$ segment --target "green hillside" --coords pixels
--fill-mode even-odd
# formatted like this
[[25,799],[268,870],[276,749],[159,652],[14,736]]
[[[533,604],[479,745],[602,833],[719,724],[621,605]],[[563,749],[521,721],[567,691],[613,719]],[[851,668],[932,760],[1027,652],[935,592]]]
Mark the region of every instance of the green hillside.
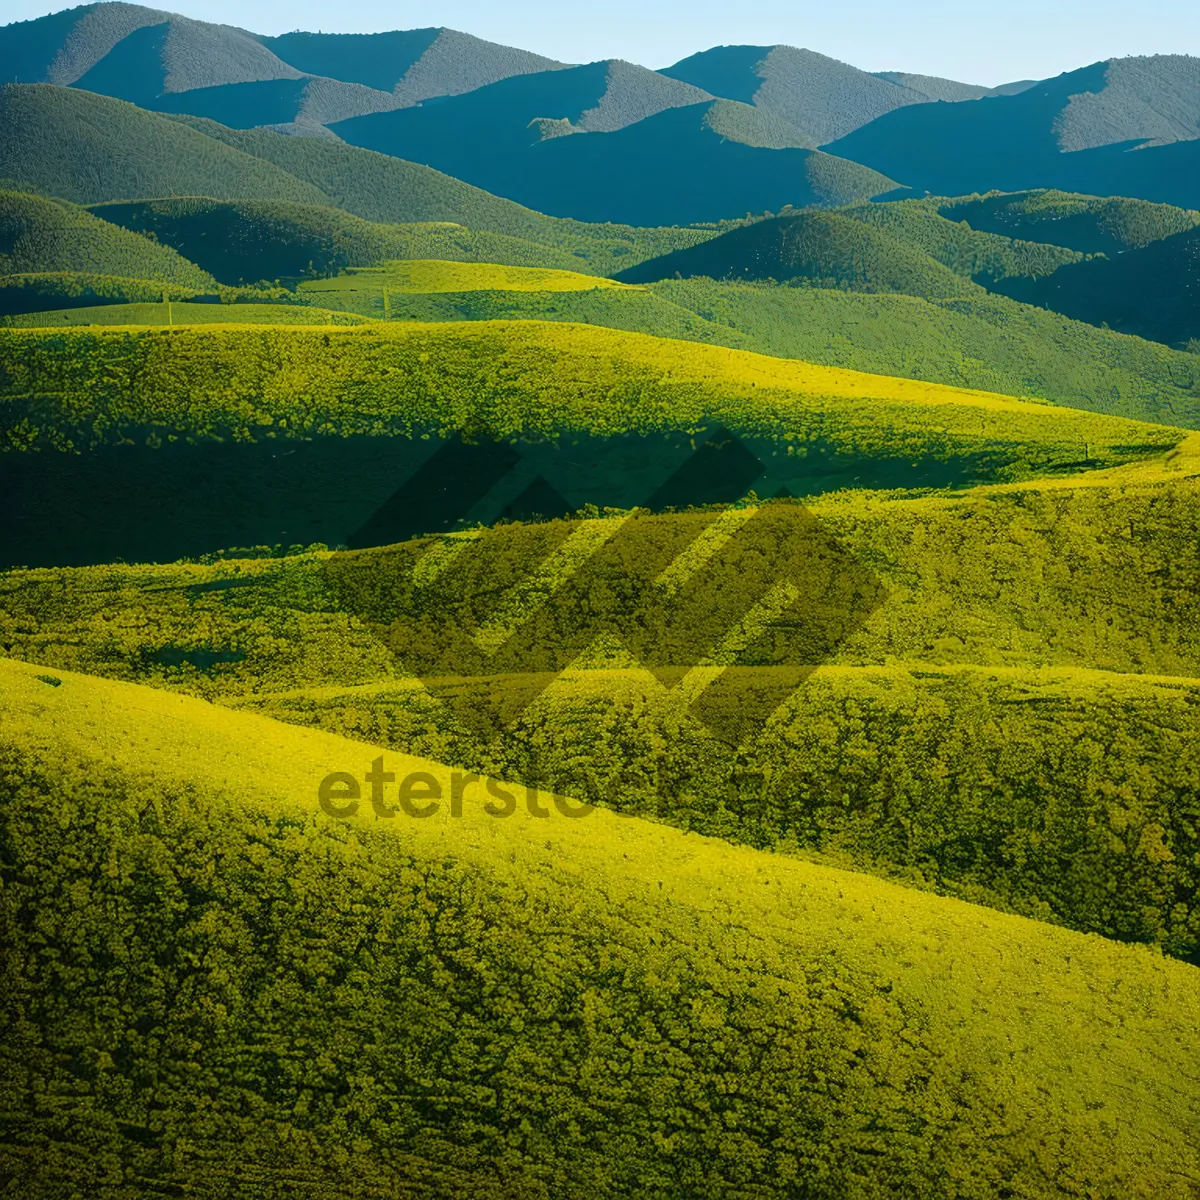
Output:
[[[212,138],[274,164],[322,192],[336,206],[365,219],[388,224],[455,224],[469,228],[455,231],[453,242],[463,249],[448,253],[439,241],[436,252],[413,253],[410,257],[466,258],[470,261],[493,261],[521,265],[539,265],[538,254],[546,258],[543,265],[602,274],[680,246],[692,245],[714,235],[715,229],[636,228],[626,225],[596,225],[547,217],[421,165],[335,142],[283,136],[265,131],[238,132],[210,122],[188,119],[189,124]],[[528,242],[544,248],[531,250]]]
[[[149,113],[111,99],[60,87],[9,85],[0,91],[0,179],[19,181],[32,190],[84,203],[186,196],[236,200],[285,201],[343,209],[367,220],[388,223],[451,222],[469,227],[471,245],[460,251],[418,252],[413,257],[459,257],[536,265],[541,254],[546,265],[600,274],[712,236],[715,230],[646,229],[555,220],[418,165],[332,142],[261,131],[242,133],[199,118],[172,118]],[[547,248],[530,250],[525,241]]]
[[71,81],[74,87],[152,107],[159,97],[221,86],[297,78],[299,73],[276,57],[250,34],[233,26],[212,24],[166,13],[157,13],[158,23],[145,24],[123,37],[113,48],[84,73]]
[[[389,259],[440,259],[600,273],[617,263],[651,255],[665,245],[693,244],[715,234],[716,230],[590,228],[578,223],[558,223],[531,213],[530,231],[539,241],[440,221],[397,225],[369,222],[336,208],[283,202],[218,202],[199,197],[97,205],[91,211],[105,220],[153,236],[203,264],[224,282],[335,274],[347,268],[375,265]],[[521,223],[497,222],[522,229]]]
[[[995,97],[977,103],[912,105],[897,109],[824,145],[826,151],[867,165],[909,186],[943,196],[1049,188],[1100,196],[1134,197],[1192,208],[1200,207],[1200,178],[1195,169],[1200,112],[1193,99],[1200,93],[1199,59],[1170,55],[1108,60],[1046,80],[1018,94]],[[1175,143],[1180,145],[1160,145],[1130,153],[1131,146],[1157,141]]]
[[437,104],[412,107],[336,123],[335,132],[349,143],[429,165],[498,194],[512,194],[512,184],[519,179],[530,147],[543,140],[581,132],[612,132],[672,107],[702,103],[711,99],[707,92],[630,63],[613,59],[565,69],[511,77],[462,95],[441,99]]
[[108,222],[152,237],[198,262],[222,283],[235,284],[291,277],[335,275],[347,267],[366,266],[404,255],[409,244],[403,229],[369,222],[335,208],[282,202],[224,202],[191,198],[97,205],[92,211]]
[[204,289],[214,286],[212,276],[171,248],[101,220],[87,211],[64,201],[10,191],[0,191],[0,276],[46,272],[76,272],[161,281],[187,288]]
[[953,458],[962,451],[979,455],[978,467],[996,478],[1020,478],[1077,465],[1081,451],[1092,465],[1119,463],[1178,443],[1182,431],[1000,396],[834,369],[726,349],[583,326],[524,321],[432,324],[400,323],[324,333],[302,330],[197,330],[174,335],[150,331],[6,331],[3,342],[8,366],[0,396],[8,409],[9,448],[110,443],[144,427],[196,438],[253,439],[253,428],[290,438],[315,434],[408,436],[430,429],[474,431],[499,438],[574,431],[599,435],[666,432],[718,420],[750,436],[823,441],[863,456]]
[[174,122],[120,101],[73,89],[41,85],[5,85],[0,88],[0,177],[28,186],[30,190],[82,203],[174,195],[201,195],[232,199],[290,200],[310,204],[329,203],[323,192],[278,168]]
[[764,353],[829,365],[1049,400],[1065,405],[1200,429],[1200,358],[1161,345],[1110,332],[996,295],[935,301],[906,296],[848,293],[833,289],[779,287],[699,279],[665,281],[651,285],[653,294],[693,312],[737,345]]
[[[701,560],[681,595],[660,586],[664,560],[675,569],[711,534],[712,512],[512,526],[368,551],[143,567],[10,572],[0,590],[9,619],[8,652],[51,669],[79,670],[149,683],[456,762],[725,838],[792,853],[807,851],[967,898],[1200,960],[1200,909],[1195,905],[1193,788],[1199,656],[1195,589],[1196,438],[1163,459],[1053,481],[910,499],[851,492],[795,508],[737,509],[717,519],[728,542],[713,593]],[[762,552],[779,535],[836,546],[876,576],[880,600],[810,675],[796,676],[787,619],[724,671],[717,658],[702,698],[662,667],[703,608],[741,612],[784,566]],[[499,605],[516,636],[486,657],[463,631],[487,629]],[[603,597],[605,647],[586,628],[584,596]],[[735,740],[721,734],[721,721],[754,709],[774,696]],[[529,671],[571,667],[561,678]]]
[[[171,327],[197,324],[306,325],[348,325],[364,323],[365,319],[352,313],[306,306],[248,302],[230,303],[196,302],[187,296],[167,301],[118,301],[86,306],[80,305],[57,309],[34,309],[17,314],[0,315],[0,323],[13,328],[49,328],[98,325]],[[4,293],[0,290],[0,314],[3,314]]]
[[930,302],[913,297],[704,279],[666,280],[647,286],[617,290],[578,289],[567,292],[515,289],[486,265],[475,278],[444,270],[430,292],[413,290],[412,263],[398,263],[300,284],[299,295],[308,302],[376,319],[436,321],[532,319],[577,322],[715,344],[826,365],[1021,396],[1033,396],[1070,406],[1195,428],[1200,427],[1200,363],[1195,356],[1104,330],[998,296]]
[[565,65],[539,55],[489,42],[445,27],[366,34],[331,34],[300,31],[258,39],[287,63],[309,74],[345,80],[394,94],[397,101],[405,105],[417,104],[430,97],[460,94],[514,75],[553,70]]
[[[430,532],[594,510],[724,504],[748,495],[816,496],[847,488],[959,488],[983,481],[1065,475],[1156,455],[1182,441],[1184,431],[984,393],[831,369],[707,345],[569,323],[481,321],[427,325],[407,321],[350,328],[238,324],[0,330],[7,369],[0,397],[8,446],[4,485],[11,518],[0,536],[0,566],[173,561],[234,547],[384,545]],[[194,315],[220,322],[222,305],[200,306]],[[696,452],[708,467],[683,469]]]
[[867,292],[890,292],[929,298],[969,297],[981,294],[982,289],[954,270],[933,259],[923,248],[909,244],[903,222],[898,222],[900,236],[893,236],[890,215],[885,209],[875,220],[873,211],[857,214],[803,212],[762,220],[728,232],[698,246],[680,250],[620,272],[617,277],[629,283],[646,283],[676,277],[706,276],[715,279],[798,281],[810,286],[848,289]]
[[65,86],[75,83],[125,38],[143,27],[162,24],[168,13],[115,0],[114,2],[89,4],[63,10],[30,21],[16,22],[0,27],[0,78],[6,82],[49,83]]
[[955,221],[966,221],[973,230],[1068,247],[1087,254],[1104,253],[1110,256],[1191,229],[1200,223],[1200,212],[1130,198],[1085,196],[1050,190],[1012,194],[1000,193],[940,201],[937,211]]
[[[802,148],[813,143],[796,123],[725,101],[708,102],[697,88],[673,93],[663,87],[686,88],[651,73],[637,74],[625,63],[606,92],[603,62],[575,70],[511,80],[424,108],[407,109],[336,123],[335,132],[353,144],[427,164],[543,212],[593,222],[615,221],[641,225],[676,225],[725,219],[790,205],[849,203],[895,190],[894,181],[862,167]],[[649,88],[643,76],[658,80]]]
[[1113,256],[1067,266],[1043,280],[1009,280],[1004,289],[1017,298],[1058,311],[1074,318],[1183,348],[1192,339],[1200,339],[1200,228],[1195,227]]
[[970,228],[943,215],[948,208],[934,199],[913,199],[877,204],[864,204],[842,209],[840,214],[884,229],[889,235],[927,254],[937,262],[988,287],[1010,278],[1035,279],[1052,274],[1062,266],[1080,261],[1083,256],[1077,251],[1055,244],[1013,238]]
[[[40,1193],[101,1187],[100,1163],[167,1189],[214,1191],[251,1176],[260,1194],[497,1196],[496,1161],[503,1161],[507,1196],[793,1194],[796,1179],[822,1177],[828,1196],[905,1192],[933,1198],[1068,1194],[1076,1189],[1183,1200],[1200,1172],[1190,1131],[1198,1116],[1186,1052],[1198,1033],[1195,970],[1143,952],[852,875],[593,812],[585,821],[536,821],[505,787],[517,814],[497,820],[472,793],[455,820],[444,802],[430,820],[379,823],[366,805],[349,821],[319,815],[315,790],[330,770],[362,771],[380,749],[141,689],[10,664],[3,669],[6,848],[27,867],[4,891],[6,936],[26,952],[5,957],[5,992],[17,1018],[4,1026],[5,1081],[6,1165]],[[424,770],[447,797],[452,773],[439,763],[389,754],[400,773]],[[126,973],[63,970],[65,961],[105,961],[117,929]],[[116,724],[136,732],[138,763],[114,759],[105,731]],[[72,1146],[82,1127],[98,1153],[81,1157]],[[553,798],[533,795],[533,810],[555,812]]]
[[924,96],[934,101],[956,102],[979,99],[992,93],[992,89],[977,85],[968,84],[939,77],[895,71],[873,72],[876,77]]
[[188,114],[240,129],[260,127],[285,133],[329,137],[324,124],[372,112],[386,111],[396,106],[396,99],[389,94],[338,80],[303,76],[218,85],[171,93],[139,101],[144,107],[167,114]]
[[717,96],[746,103],[772,111],[812,137],[814,146],[830,142],[898,107],[928,102],[928,96],[810,50],[782,45],[774,46],[722,46],[700,52],[664,69],[661,74],[698,86]]

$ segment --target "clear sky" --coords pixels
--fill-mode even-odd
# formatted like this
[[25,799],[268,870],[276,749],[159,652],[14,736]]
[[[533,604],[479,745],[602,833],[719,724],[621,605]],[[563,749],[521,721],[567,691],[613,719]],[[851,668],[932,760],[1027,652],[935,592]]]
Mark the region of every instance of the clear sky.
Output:
[[[1200,56],[1200,0],[875,0],[808,1],[801,0],[590,0],[412,0],[402,5],[369,0],[159,0],[153,6],[270,35],[299,28],[329,32],[365,32],[444,25],[572,63],[615,57],[658,68],[712,45],[785,43],[809,48],[869,70],[898,70],[937,75],[990,86],[1020,78],[1043,78],[1105,58],[1129,54],[1182,53]],[[31,19],[67,5],[48,5],[46,0],[2,0],[0,22]]]

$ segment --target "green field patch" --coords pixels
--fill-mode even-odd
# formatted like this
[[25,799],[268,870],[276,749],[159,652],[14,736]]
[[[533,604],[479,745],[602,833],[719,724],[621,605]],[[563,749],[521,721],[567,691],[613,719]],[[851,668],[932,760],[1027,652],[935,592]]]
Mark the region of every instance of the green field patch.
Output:
[[68,308],[8,316],[6,322],[9,328],[47,328],[81,326],[141,326],[164,327],[195,325],[228,325],[239,324],[285,326],[344,326],[364,323],[365,319],[353,313],[292,304],[264,303],[240,303],[159,302],[119,303]]
[[550,293],[608,289],[631,291],[632,287],[602,277],[585,275],[575,272],[544,268],[434,260],[398,260],[367,268],[348,268],[345,274],[332,279],[303,283],[299,289],[302,294],[320,296],[328,292],[392,290],[401,293],[441,293],[491,291],[508,291]]

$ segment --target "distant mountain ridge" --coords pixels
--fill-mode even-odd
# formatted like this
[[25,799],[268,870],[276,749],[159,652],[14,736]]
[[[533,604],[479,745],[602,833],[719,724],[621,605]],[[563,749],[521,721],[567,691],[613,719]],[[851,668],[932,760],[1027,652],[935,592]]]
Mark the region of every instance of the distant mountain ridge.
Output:
[[1181,55],[1115,58],[1047,79],[991,87],[899,70],[869,72],[812,50],[788,45],[726,45],[703,50],[659,71],[611,58],[575,66],[441,26],[367,34],[288,33],[272,37],[115,0],[0,27],[0,80],[53,85],[124,99],[147,111],[213,120],[226,129],[265,130],[354,145],[426,165],[536,210],[588,221],[669,224],[726,220],[785,207],[829,206],[891,195],[950,195],[1049,188],[1092,195],[1126,196],[1188,208],[1200,207],[1200,59]]
[[913,187],[938,195],[1053,188],[1096,195],[1125,195],[1187,207],[1200,207],[1200,59],[1177,55],[1103,61],[1038,83],[1014,95],[985,98],[969,103],[903,106],[822,146],[824,150],[871,166]]

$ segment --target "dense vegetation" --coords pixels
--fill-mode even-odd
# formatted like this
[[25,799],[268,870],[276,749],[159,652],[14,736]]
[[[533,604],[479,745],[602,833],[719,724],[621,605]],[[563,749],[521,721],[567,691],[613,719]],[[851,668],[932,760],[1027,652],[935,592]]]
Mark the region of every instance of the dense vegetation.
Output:
[[967,222],[973,230],[1068,247],[1087,254],[1102,253],[1112,256],[1191,229],[1200,223],[1200,212],[1123,197],[1096,197],[1050,190],[1019,193],[990,193],[932,202],[943,216]]
[[[214,138],[277,165],[327,194],[336,206],[366,219],[386,223],[450,223],[467,227],[479,248],[471,251],[470,260],[566,267],[606,275],[622,266],[705,240],[719,229],[643,228],[551,218],[487,193],[430,168],[352,146],[317,139],[288,137],[263,131],[237,132],[209,122],[191,122],[194,127]],[[460,255],[423,253],[410,256],[454,258]],[[512,257],[514,244],[525,257]],[[528,242],[542,249],[529,250]]]
[[84,310],[93,311],[102,306],[119,309],[173,301],[194,301],[198,304],[253,305],[258,311],[273,310],[273,319],[305,321],[312,319],[308,307],[301,308],[296,294],[283,287],[261,288],[233,287],[213,284],[202,290],[149,279],[127,278],[81,272],[32,272],[0,277],[0,313],[11,316],[38,316],[43,324],[54,324],[53,316],[57,313],[67,324],[67,313],[79,309],[69,320],[78,321]]
[[116,100],[73,89],[41,85],[6,85],[0,87],[0,177],[25,185],[28,189],[82,203],[176,195],[200,195],[221,198],[289,200],[312,204],[329,202],[322,191],[261,159],[255,158],[176,122]]
[[382,222],[452,222],[467,226],[478,247],[471,254],[536,265],[540,254],[552,265],[605,274],[621,266],[711,237],[713,230],[637,229],[626,226],[593,226],[548,218],[421,166],[333,142],[260,131],[241,133],[198,118],[175,119],[146,112],[112,99],[70,89],[7,85],[0,92],[0,179],[14,180],[35,191],[85,203],[175,196],[267,201],[283,200],[324,207],[334,206],[368,220]]
[[[658,560],[690,546],[712,515],[646,517],[606,555],[587,559],[545,596],[538,578],[586,527],[561,521],[365,552],[214,564],[9,573],[1,592],[9,653],[44,664],[184,690],[578,795],[710,834],[779,849],[820,851],[842,861],[1111,937],[1154,942],[1185,958],[1200,956],[1200,907],[1196,907],[1194,788],[1199,615],[1191,580],[1200,568],[1192,530],[1200,516],[1193,447],[1181,458],[1062,485],[983,490],[948,499],[875,500],[861,492],[810,506],[801,531],[831,540],[878,577],[881,599],[798,692],[789,642],[767,639],[708,692],[702,725],[691,692],[627,667],[628,652],[571,650],[587,595],[617,606],[600,620],[651,666],[696,620],[690,608],[742,611],[770,580],[726,564],[717,603],[701,579],[674,600],[657,590]],[[516,580],[531,581],[538,642],[522,638],[487,660],[455,630],[484,628]],[[712,730],[763,703],[784,707],[731,742]],[[525,709],[551,679],[528,675],[533,648],[543,670],[570,665],[573,670]],[[635,613],[649,630],[638,642]],[[413,671],[434,691],[413,687]]]
[[[318,305],[376,319],[436,321],[533,319],[576,322],[726,346],[826,365],[1021,396],[1033,396],[1070,406],[1189,427],[1200,427],[1200,365],[1195,356],[1105,331],[996,296],[937,302],[908,297],[702,279],[666,280],[648,287],[544,292],[521,289],[486,265],[472,275],[449,263],[426,273],[422,291],[412,290],[412,263],[398,263],[301,284],[298,296]],[[440,253],[445,247],[441,238],[431,249]]]
[[151,237],[196,262],[221,282],[230,285],[283,278],[333,276],[348,267],[373,265],[387,259],[404,256],[409,242],[402,229],[363,220],[335,208],[280,202],[225,202],[189,198],[99,205],[92,210],[106,221]]
[[855,294],[837,290],[712,281],[703,278],[652,284],[655,296],[688,309],[706,321],[702,334],[679,334],[822,364],[1023,396],[1033,396],[1074,407],[1200,429],[1200,363],[1197,356],[1100,329],[992,294],[934,302],[906,296]]
[[928,96],[810,50],[781,46],[723,46],[697,53],[663,70],[664,75],[694,84],[712,94],[770,110],[810,136],[812,147],[831,142],[897,107],[927,102]]
[[9,448],[74,448],[163,434],[200,438],[380,434],[408,436],[430,429],[531,440],[573,430],[599,436],[686,430],[718,419],[744,434],[830,445],[855,455],[899,459],[927,456],[947,460],[968,452],[986,476],[1017,478],[1078,463],[1111,464],[1177,444],[1181,431],[981,393],[831,369],[694,343],[668,341],[593,327],[531,321],[427,325],[413,323],[335,330],[13,331],[3,333],[6,371],[0,385]]
[[[259,302],[249,298],[227,303],[212,303],[209,297],[162,301],[109,300],[49,310],[41,304],[20,312],[2,313],[7,296],[0,290],[0,323],[13,328],[46,328],[97,325],[124,326],[175,326],[195,324],[340,325],[363,324],[366,319],[352,313],[305,305],[281,304],[277,301]],[[139,281],[116,281],[136,285]]]
[[[1012,192],[1036,188],[1056,188],[1089,195],[1131,197],[1200,209],[1198,114],[1190,98],[1197,94],[1197,58],[1161,55],[1145,58],[1114,58],[1042,81],[1019,93],[969,103],[908,105],[888,113],[824,146],[829,152],[872,167],[910,187],[945,197],[997,189]],[[1127,153],[1129,142],[1172,142]]]
[[[511,79],[434,105],[375,114],[335,124],[337,134],[353,144],[426,164],[543,212],[595,222],[616,221],[648,226],[712,221],[790,204],[834,204],[868,199],[895,189],[894,181],[856,164],[813,154],[811,140],[784,117],[748,121],[701,90],[628,64],[601,62],[574,69]],[[899,92],[898,88],[872,79],[874,85]]]
[[[316,786],[331,769],[360,773],[381,750],[122,685],[10,665],[3,668],[3,932],[18,954],[4,956],[4,1167],[39,1195],[68,1190],[123,1197],[154,1188],[236,1195],[530,1197],[793,1195],[798,1184],[824,1198],[916,1193],[937,1200],[1087,1192],[1184,1200],[1200,1173],[1191,1131],[1200,1115],[1188,1078],[1200,1000],[1194,970],[1136,950],[859,877],[596,812],[583,821],[559,818],[550,797],[531,798],[554,818],[537,822],[511,789],[512,819],[491,817],[475,794],[425,820],[331,819],[316,812]],[[455,786],[446,766],[391,754],[388,768],[427,771],[445,798]],[[139,759],[112,754],[107,729],[128,729]]]
[[934,198],[852,206],[839,210],[839,214],[877,226],[896,239],[926,254],[935,261],[988,287],[1010,278],[1035,279],[1050,275],[1063,266],[1081,261],[1083,255],[1068,248],[1039,241],[1020,240],[976,230],[959,222],[948,221]]
[[213,277],[171,248],[116,227],[67,202],[34,195],[0,190],[0,276],[48,272],[73,272],[160,281],[185,288],[202,289],[213,287]]
[[918,214],[889,205],[870,207],[830,213],[805,212],[769,218],[732,230],[695,247],[679,250],[620,272],[617,277],[626,282],[645,283],[664,279],[705,276],[716,279],[799,281],[811,286],[921,296],[930,299],[981,296],[983,290],[966,278],[983,268],[969,232],[956,243],[940,237],[937,248],[958,270],[937,260],[921,242],[934,238],[910,236],[910,226],[924,227],[933,220],[954,228],[933,213],[926,221]]
[[1066,267],[1044,280],[1007,280],[1004,289],[1021,300],[1051,308],[1073,318],[1180,347],[1200,335],[1200,228],[1193,228],[1107,258],[1098,258]]

